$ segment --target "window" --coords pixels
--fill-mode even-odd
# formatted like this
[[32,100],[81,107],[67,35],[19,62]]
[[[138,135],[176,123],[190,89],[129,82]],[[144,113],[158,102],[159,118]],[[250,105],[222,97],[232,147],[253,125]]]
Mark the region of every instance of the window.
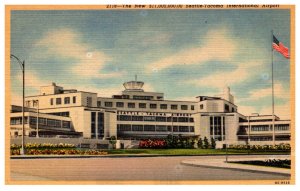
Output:
[[143,125],[132,125],[132,131],[143,131]]
[[251,126],[251,131],[269,131],[269,126],[267,125],[255,125]]
[[288,131],[289,129],[289,124],[278,124],[280,125],[275,125],[275,131]]
[[194,118],[189,118],[189,122],[194,122]]
[[178,132],[178,126],[173,126],[173,132]]
[[156,127],[156,131],[167,131],[167,126],[161,125],[157,125]]
[[92,107],[92,97],[88,97],[86,98],[87,102],[87,106],[89,107]]
[[116,102],[116,107],[124,107],[124,103],[122,102]]
[[150,104],[150,108],[152,109],[156,109],[157,108],[157,104]]
[[194,110],[194,106],[192,104],[191,106],[191,110]]
[[177,110],[178,108],[178,106],[176,105],[171,105],[171,109],[173,110]]
[[51,98],[50,101],[50,105],[53,105],[53,98]]
[[101,101],[97,101],[97,107],[101,107]]
[[179,117],[178,120],[178,122],[188,122],[188,118],[186,117]]
[[132,116],[132,121],[143,121],[143,116]]
[[39,100],[33,100],[33,107],[38,107],[38,104]]
[[133,95],[133,99],[140,100],[149,100],[153,99],[153,96],[141,96]]
[[189,127],[187,126],[179,126],[179,132],[189,132]]
[[113,103],[111,102],[105,102],[105,107],[112,107]]
[[178,122],[178,118],[176,117],[172,117],[172,121],[174,122]]
[[202,110],[204,107],[202,103],[200,106],[200,110]]
[[56,98],[56,104],[59,105],[61,104],[61,98]]
[[30,101],[26,101],[25,104],[26,107],[30,107]]
[[64,100],[64,104],[70,104],[70,97],[65,97]]
[[127,115],[121,115],[118,117],[120,121],[131,121],[132,120],[131,116]]
[[76,103],[76,96],[73,96],[73,103]]
[[181,110],[187,110],[188,108],[188,106],[186,105],[181,105]]
[[167,109],[167,104],[160,104],[160,109]]
[[128,108],[135,108],[135,103],[128,103]]
[[194,126],[190,126],[190,132],[194,132]]
[[51,119],[49,119],[47,120],[48,126],[53,127],[55,126],[55,120]]
[[155,121],[155,116],[144,116],[144,121]]
[[224,107],[225,112],[229,112],[230,110],[229,109],[229,105],[225,104]]
[[47,119],[45,118],[40,118],[40,116],[38,121],[40,126],[41,125],[46,125],[47,123]]
[[155,131],[155,125],[144,125],[144,131]]
[[62,116],[69,117],[69,112],[56,112],[52,113],[46,113],[51,115]]
[[71,126],[71,125],[70,121],[62,121],[62,127],[65,128],[70,128]]
[[129,124],[120,124],[119,126],[119,130],[122,131],[131,131],[131,125]]
[[166,122],[167,117],[166,119],[166,117],[161,117],[157,116],[156,119],[156,121],[162,122]]
[[139,103],[139,108],[146,108],[146,103]]

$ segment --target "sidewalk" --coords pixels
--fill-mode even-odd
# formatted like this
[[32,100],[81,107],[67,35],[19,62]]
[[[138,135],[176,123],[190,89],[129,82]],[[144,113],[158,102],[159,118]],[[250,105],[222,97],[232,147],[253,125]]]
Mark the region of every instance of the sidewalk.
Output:
[[184,160],[180,163],[184,165],[194,166],[198,166],[211,168],[228,169],[247,171],[251,171],[254,172],[256,171],[268,173],[275,173],[288,175],[292,174],[290,169],[271,167],[257,166],[253,165],[241,164],[231,163],[229,162],[240,161],[263,160],[274,159],[282,159],[282,160],[286,159],[290,159],[290,155],[284,155],[280,156],[278,155],[274,156],[262,157],[239,156],[231,156],[229,155],[227,159],[228,162],[226,164],[226,156],[224,156],[224,158],[206,160],[208,159],[200,159]]

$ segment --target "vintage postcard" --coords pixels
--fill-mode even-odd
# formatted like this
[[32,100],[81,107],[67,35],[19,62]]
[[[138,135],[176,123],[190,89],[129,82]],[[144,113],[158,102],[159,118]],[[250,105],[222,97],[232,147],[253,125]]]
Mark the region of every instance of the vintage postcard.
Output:
[[5,53],[6,57],[6,175],[6,184],[197,184],[265,184],[276,185],[295,184],[295,5],[246,5],[240,4],[228,5],[140,5],[130,4],[126,5],[82,5],[78,6],[6,5]]

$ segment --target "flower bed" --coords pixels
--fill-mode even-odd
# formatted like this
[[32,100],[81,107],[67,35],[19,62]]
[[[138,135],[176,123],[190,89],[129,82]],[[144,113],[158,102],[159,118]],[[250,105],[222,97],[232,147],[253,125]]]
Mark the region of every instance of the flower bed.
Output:
[[[25,149],[44,149],[61,148],[75,148],[77,147],[73,144],[60,143],[58,144],[42,143],[43,144],[32,143],[28,143],[24,145]],[[21,147],[21,145],[12,144],[11,147],[11,149],[20,149]]]
[[286,160],[274,159],[271,159],[263,161],[258,160],[252,161],[241,161],[229,162],[231,163],[246,164],[253,165],[264,166],[275,167],[282,168],[286,168],[290,169],[291,167],[291,160]]
[[162,149],[167,147],[167,142],[164,140],[157,139],[151,140],[152,139],[148,139],[146,140],[141,140],[139,143],[139,148],[147,148],[158,149]]
[[[26,151],[26,155],[105,155],[109,154],[105,151],[91,150],[86,150],[68,149],[29,149],[27,150]],[[20,150],[18,149],[12,149],[11,151],[11,155],[20,155]]]
[[247,145],[229,145],[229,149],[244,150],[248,150],[248,149],[256,151],[290,151],[291,149],[290,144],[280,144],[278,145]]
[[[64,144],[66,143],[54,144],[46,143],[40,144],[32,143],[28,143],[24,146],[25,148],[27,156],[28,155],[107,155],[108,153],[104,151],[94,150],[87,150],[77,149],[75,145],[73,144]],[[21,145],[17,145],[13,144],[12,143],[10,151],[11,155],[20,155],[20,151]]]

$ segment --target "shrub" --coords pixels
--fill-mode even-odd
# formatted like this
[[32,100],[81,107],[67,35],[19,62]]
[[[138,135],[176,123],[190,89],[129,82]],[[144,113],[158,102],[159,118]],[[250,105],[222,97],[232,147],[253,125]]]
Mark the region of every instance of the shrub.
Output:
[[211,148],[214,149],[216,148],[216,143],[214,139],[212,137],[211,140]]
[[197,144],[199,149],[203,149],[203,142],[202,138],[199,138],[198,143]]
[[207,137],[204,137],[203,143],[203,147],[206,149],[210,148],[209,147],[209,143]]

